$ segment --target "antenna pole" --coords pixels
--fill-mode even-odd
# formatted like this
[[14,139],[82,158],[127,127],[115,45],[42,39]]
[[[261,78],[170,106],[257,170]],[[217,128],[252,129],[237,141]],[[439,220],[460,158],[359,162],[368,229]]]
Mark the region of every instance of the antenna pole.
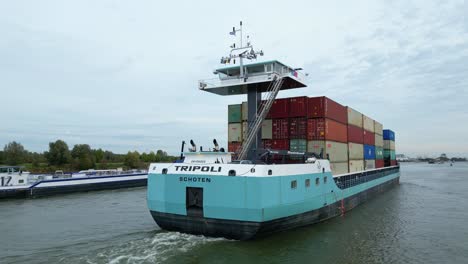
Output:
[[[243,58],[242,53],[239,57],[240,69],[240,77],[243,78],[244,78],[243,60]],[[240,21],[240,48],[243,48],[242,37],[243,37],[242,34],[243,36],[242,29],[242,21]]]

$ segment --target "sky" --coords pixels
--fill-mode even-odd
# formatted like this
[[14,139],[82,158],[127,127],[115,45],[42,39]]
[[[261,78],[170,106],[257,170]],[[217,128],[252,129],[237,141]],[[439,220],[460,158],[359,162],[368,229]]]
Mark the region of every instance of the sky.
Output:
[[84,143],[123,154],[130,150],[145,151],[165,150],[173,155],[179,153],[181,140],[191,140],[208,148],[215,137],[223,147],[227,144],[227,105],[244,101],[246,96],[221,96],[198,91],[197,80],[215,78],[212,71],[220,66],[219,59],[228,54],[229,46],[236,39],[227,33],[242,20],[254,47],[266,53],[260,60],[277,59],[293,67],[301,67],[309,74],[306,88],[280,92],[279,97],[304,96],[326,96],[351,107],[383,123],[385,128],[395,130],[397,153],[412,155],[435,155],[443,152],[452,155],[468,155],[468,1],[296,1],[289,3],[282,1],[237,1],[233,2],[207,1],[140,1],[106,0],[99,1],[21,0],[10,1],[2,0],[0,6],[0,147],[11,141],[21,142],[28,150],[41,152],[48,149],[48,143],[61,138],[71,146]]

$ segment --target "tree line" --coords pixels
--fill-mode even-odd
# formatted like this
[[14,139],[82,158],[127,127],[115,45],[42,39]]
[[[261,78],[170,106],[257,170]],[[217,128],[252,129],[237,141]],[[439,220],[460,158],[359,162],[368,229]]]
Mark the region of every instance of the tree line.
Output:
[[54,142],[50,142],[48,151],[41,153],[27,151],[22,144],[16,141],[10,142],[4,146],[3,151],[0,150],[0,164],[9,165],[19,165],[28,164],[28,169],[38,172],[52,172],[59,169],[69,171],[75,170],[96,169],[110,169],[118,166],[122,167],[122,165],[127,169],[146,168],[150,162],[172,162],[177,158],[168,154],[162,150],[157,150],[156,153],[152,151],[148,153],[140,153],[136,151],[130,151],[126,154],[119,154],[106,150],[100,149],[93,149],[87,144],[77,144],[70,150],[67,143],[61,139]]

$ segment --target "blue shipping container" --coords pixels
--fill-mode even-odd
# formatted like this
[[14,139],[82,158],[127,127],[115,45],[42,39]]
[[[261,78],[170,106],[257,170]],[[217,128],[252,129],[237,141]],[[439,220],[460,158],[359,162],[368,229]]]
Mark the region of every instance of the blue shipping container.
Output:
[[364,145],[364,159],[367,160],[371,160],[375,159],[376,155],[375,150],[375,146],[369,145]]
[[384,129],[383,132],[383,138],[384,140],[388,140],[395,141],[395,134],[392,130],[386,129]]

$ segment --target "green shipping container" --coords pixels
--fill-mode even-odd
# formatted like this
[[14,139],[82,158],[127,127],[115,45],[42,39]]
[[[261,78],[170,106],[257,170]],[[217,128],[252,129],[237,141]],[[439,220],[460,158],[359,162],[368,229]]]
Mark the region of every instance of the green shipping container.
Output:
[[384,159],[389,159],[390,157],[390,160],[396,160],[395,150],[394,152],[394,150],[390,150],[384,149]]
[[376,159],[379,160],[384,159],[383,149],[382,147],[378,147],[376,146],[375,148],[376,152],[375,150],[376,154]]
[[231,123],[240,123],[242,119],[242,117],[241,104],[238,104],[234,105],[228,105],[228,122]]
[[307,152],[307,140],[303,139],[291,139],[290,142],[290,151],[297,152]]

